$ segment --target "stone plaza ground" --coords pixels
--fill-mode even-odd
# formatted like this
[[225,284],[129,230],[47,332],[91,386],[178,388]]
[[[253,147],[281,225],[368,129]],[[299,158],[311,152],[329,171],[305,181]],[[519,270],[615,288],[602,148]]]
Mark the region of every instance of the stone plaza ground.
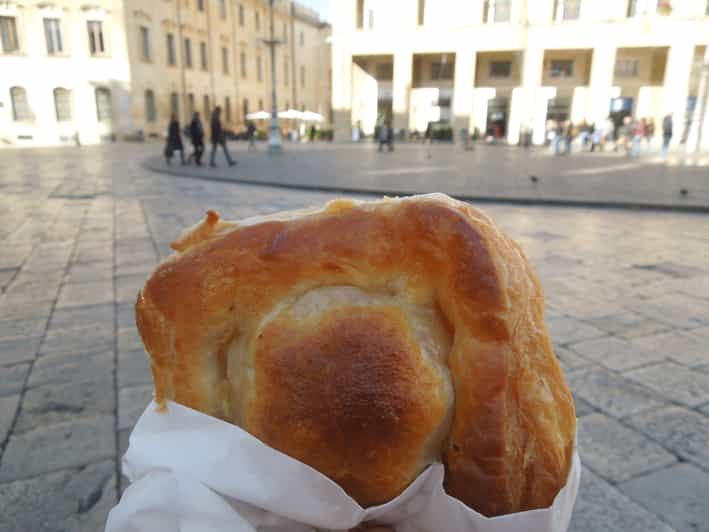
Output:
[[[319,204],[340,194],[169,176],[144,169],[141,161],[160,147],[156,144],[112,146],[0,152],[0,531],[100,531],[124,484],[120,476],[120,458],[126,448],[131,428],[151,397],[151,375],[134,323],[133,306],[137,291],[156,264],[170,253],[169,242],[212,207],[229,219]],[[585,469],[570,531],[709,531],[709,215],[695,213],[486,203],[481,207],[523,246],[541,278],[547,297],[547,322],[568,381],[574,393],[579,421],[579,451]],[[262,179],[282,173],[285,159],[292,178],[337,180],[339,162],[330,167],[290,155],[278,161],[238,152],[237,174]],[[430,155],[414,146],[397,151],[417,186],[428,191],[444,188],[462,175],[457,162],[447,182],[435,168],[442,165],[441,150]],[[671,195],[666,190],[649,188],[691,182],[694,191],[704,186],[695,168],[675,167],[636,173],[634,182],[621,170],[623,187],[640,195]],[[371,177],[404,179],[390,163],[371,162],[373,151],[332,146],[330,160],[364,160]],[[560,195],[597,179],[606,174],[602,171],[553,177]],[[488,175],[488,182],[506,187],[504,175]],[[568,169],[593,168],[579,157]],[[598,165],[630,164],[609,158]],[[473,155],[481,166],[485,161],[479,150]]]

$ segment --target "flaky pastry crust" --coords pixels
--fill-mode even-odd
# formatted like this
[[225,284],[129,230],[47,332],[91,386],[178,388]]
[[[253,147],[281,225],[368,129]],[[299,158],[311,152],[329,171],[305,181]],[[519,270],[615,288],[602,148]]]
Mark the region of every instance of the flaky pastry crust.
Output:
[[156,269],[139,295],[136,308],[137,323],[151,361],[157,402],[172,400],[240,426],[269,445],[313,467],[334,480],[364,507],[383,503],[398,495],[430,462],[441,461],[445,466],[445,490],[481,514],[493,516],[549,506],[566,480],[572,459],[576,420],[573,401],[554,354],[544,322],[544,301],[540,284],[519,245],[503,234],[486,215],[466,204],[439,194],[370,202],[332,201],[322,209],[279,214],[240,222],[224,222],[214,211],[172,245],[177,252]]

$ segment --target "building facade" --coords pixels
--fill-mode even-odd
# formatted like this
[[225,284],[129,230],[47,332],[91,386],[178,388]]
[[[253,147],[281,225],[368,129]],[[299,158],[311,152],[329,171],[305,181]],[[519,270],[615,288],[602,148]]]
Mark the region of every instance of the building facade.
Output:
[[[184,125],[197,110],[205,121],[215,106],[222,106],[222,118],[228,128],[238,131],[244,127],[246,113],[271,109],[271,54],[266,42],[270,35],[269,2],[265,0],[105,0],[89,3],[76,0],[45,2],[28,0],[0,1],[0,145],[9,146],[91,143],[124,138],[162,138],[171,114],[175,114]],[[316,13],[288,0],[276,0],[274,11],[274,36],[277,41],[275,77],[279,110],[295,108],[318,112],[328,118],[331,95],[322,86],[330,71],[330,26],[320,21]],[[294,123],[285,122],[284,127],[295,127]]]
[[[654,118],[659,136],[662,117],[671,113],[675,125],[673,143],[680,143],[686,135],[686,125],[697,100],[699,80],[709,36],[709,0],[442,0],[340,0],[334,5],[332,46],[333,108],[336,139],[350,138],[352,126],[358,125],[365,134],[372,134],[377,123],[389,119],[395,128],[423,132],[429,122],[448,122],[456,132],[463,128],[517,143],[522,132],[531,132],[535,144],[544,142],[549,120],[600,123],[610,116],[616,123],[625,116]],[[704,121],[703,146],[709,148],[709,115]]]

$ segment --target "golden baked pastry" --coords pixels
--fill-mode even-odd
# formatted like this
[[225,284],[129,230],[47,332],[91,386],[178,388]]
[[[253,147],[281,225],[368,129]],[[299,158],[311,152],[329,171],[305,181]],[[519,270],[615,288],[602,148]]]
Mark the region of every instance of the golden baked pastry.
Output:
[[157,402],[172,400],[240,426],[269,445],[321,471],[365,507],[386,502],[400,493],[428,464],[439,460],[445,465],[445,490],[482,514],[491,516],[549,506],[566,480],[572,458],[576,420],[572,398],[554,354],[544,322],[542,289],[521,249],[477,209],[439,194],[361,203],[347,200],[330,201],[323,209],[284,213],[237,222],[222,222],[214,211],[172,245],[177,253],[165,260],[150,277],[137,300],[137,324],[151,359]]

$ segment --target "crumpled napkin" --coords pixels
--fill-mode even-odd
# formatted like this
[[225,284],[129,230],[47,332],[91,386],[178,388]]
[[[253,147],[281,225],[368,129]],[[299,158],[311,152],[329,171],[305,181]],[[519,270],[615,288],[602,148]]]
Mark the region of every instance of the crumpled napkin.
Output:
[[562,532],[568,528],[580,480],[581,464],[576,451],[566,485],[557,495],[551,507],[490,518],[485,517],[446,494],[443,488],[444,469],[441,463],[431,465],[400,495],[384,505],[363,509],[334,482],[312,468],[271,448],[238,427],[170,401],[166,412],[158,412],[154,401],[145,410],[131,434],[129,448],[123,459],[123,471],[132,483],[125,491],[120,502],[110,513],[105,532],[152,532],[157,530],[180,532],[299,532],[348,530],[363,522],[373,522],[391,526],[397,532]]

